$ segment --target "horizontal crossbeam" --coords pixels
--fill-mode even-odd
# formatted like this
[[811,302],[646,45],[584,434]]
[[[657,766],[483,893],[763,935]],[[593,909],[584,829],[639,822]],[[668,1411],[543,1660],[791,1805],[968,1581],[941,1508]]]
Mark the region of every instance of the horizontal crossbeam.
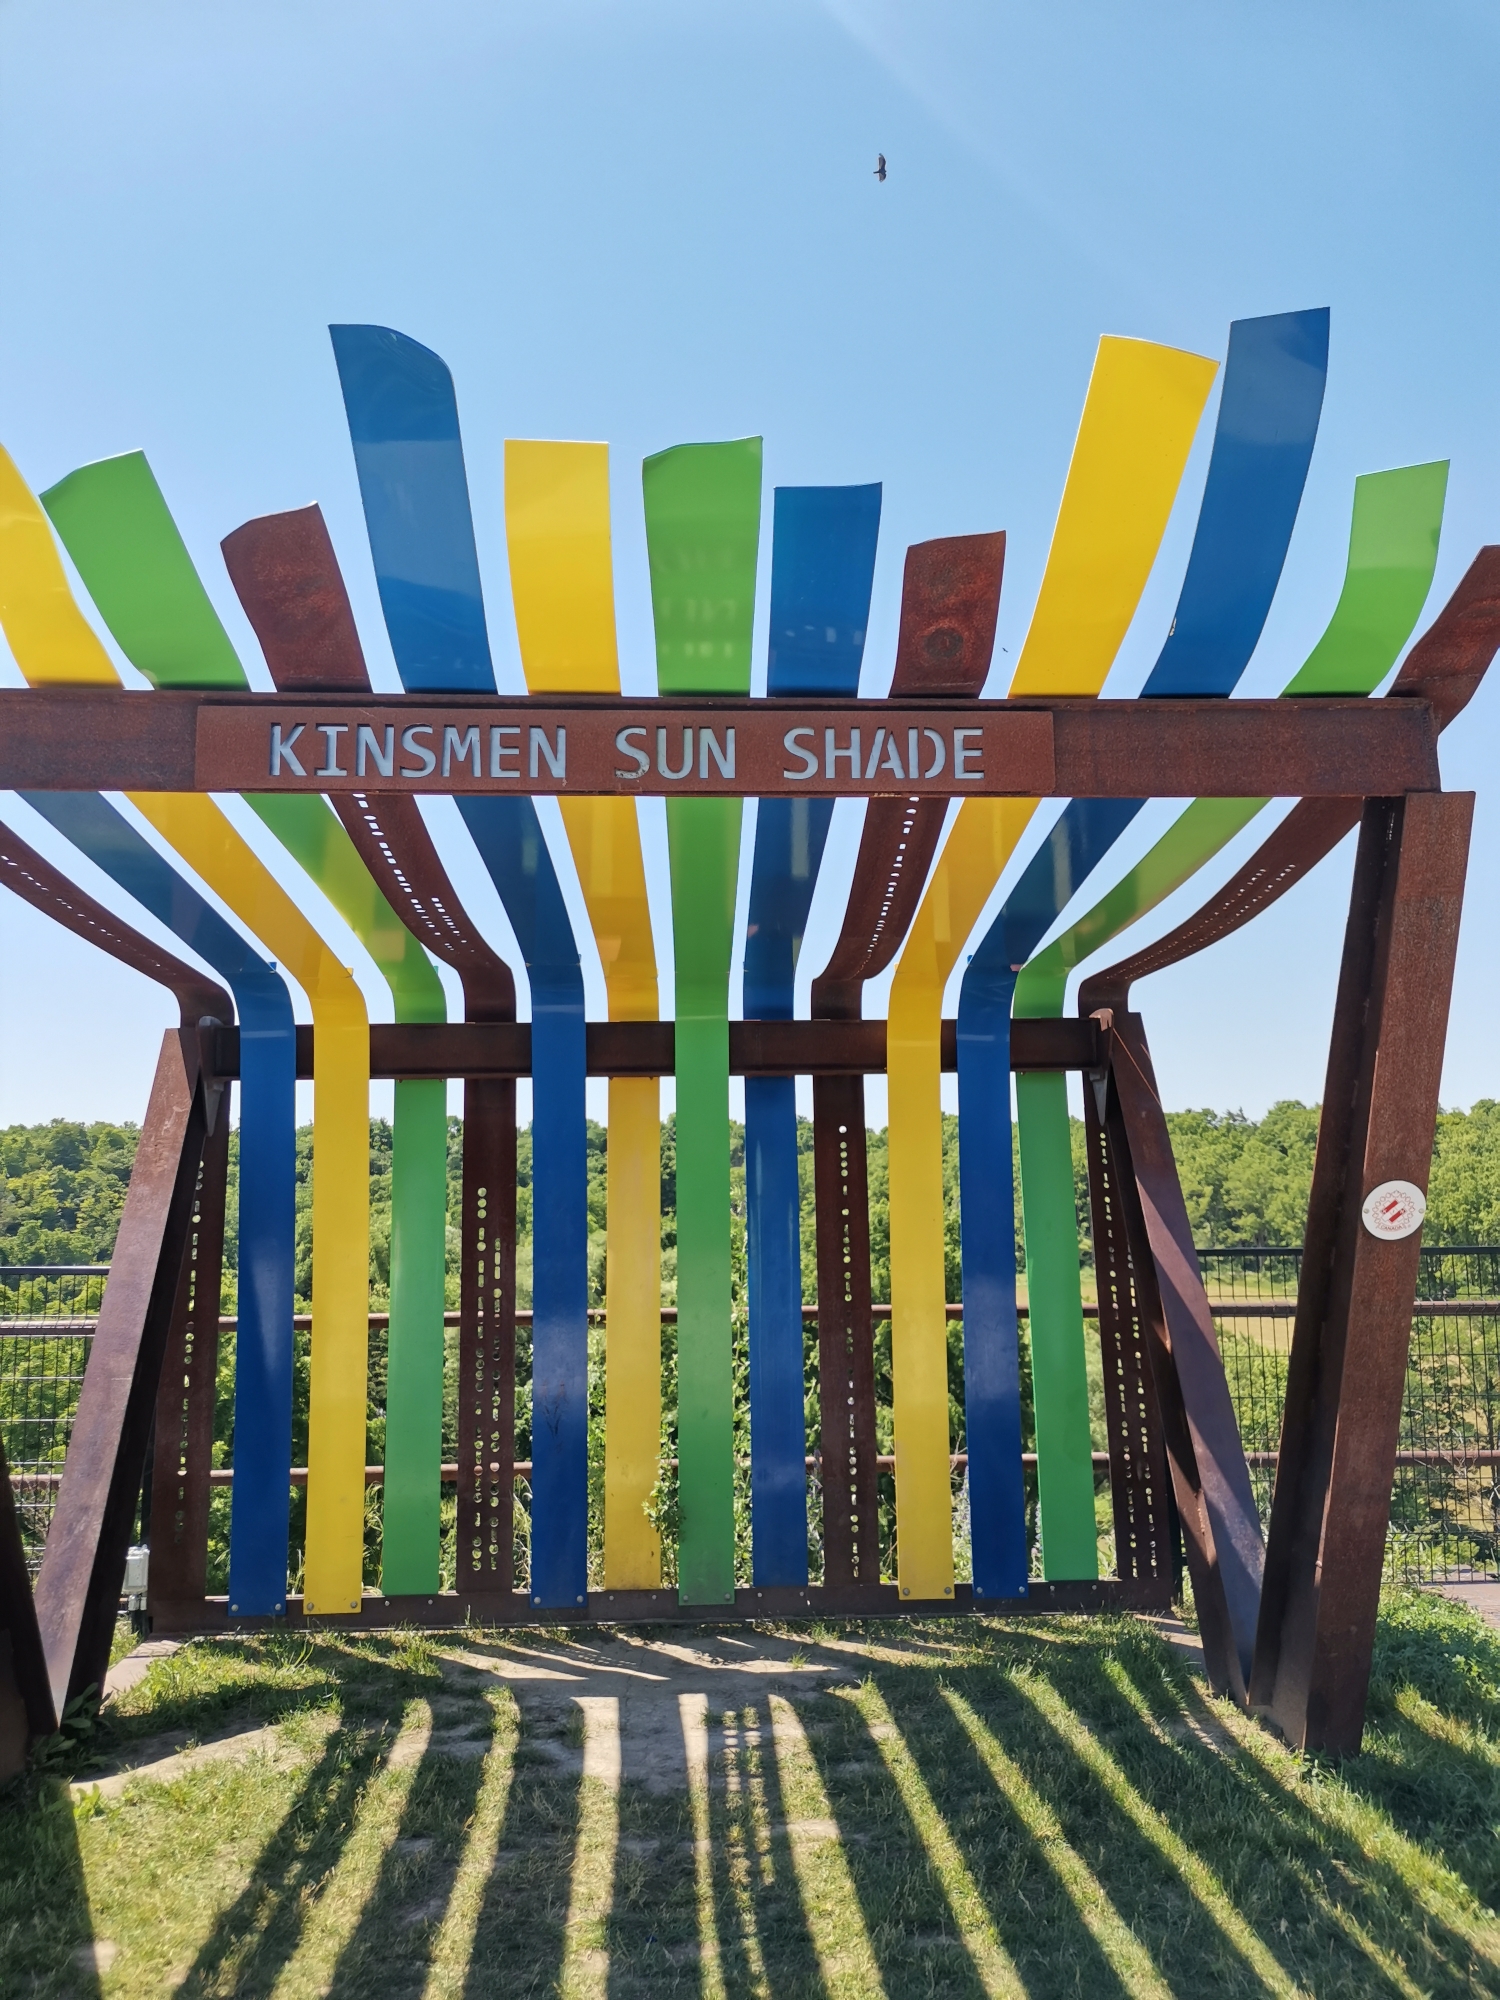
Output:
[[[376,1079],[513,1078],[531,1074],[531,1029],[528,1023],[453,1023],[449,1024],[375,1024],[370,1027],[370,1075]],[[886,1067],[886,1022],[879,1020],[729,1023],[730,1073],[738,1075],[859,1075],[883,1073]],[[587,1072],[593,1076],[672,1076],[675,1064],[675,1026],[670,1022],[590,1022],[586,1030]],[[1093,1070],[1099,1063],[1099,1033],[1093,1020],[1043,1018],[1013,1023],[1011,1068]],[[239,1029],[220,1027],[205,1031],[204,1066],[218,1082],[239,1076]],[[297,1028],[297,1076],[313,1078],[314,1028]],[[951,1072],[957,1068],[956,1021],[942,1023],[942,1068]]]
[[280,696],[86,688],[0,689],[0,786],[17,789],[574,795],[1184,797],[1369,797],[1438,789],[1437,721],[1425,701],[1352,699],[916,702],[659,701],[616,698],[329,697],[300,702]]
[[[580,1606],[547,1609],[549,1625],[604,1623],[697,1623],[728,1618],[931,1615],[949,1617],[978,1611],[987,1616],[1169,1610],[1171,1589],[1168,1581],[1037,1581],[1030,1583],[1028,1597],[984,1600],[976,1607],[969,1583],[956,1583],[952,1598],[920,1603],[900,1597],[896,1583],[835,1588],[821,1586],[736,1589],[732,1606],[681,1604],[676,1589],[591,1591]],[[528,1592],[466,1592],[405,1596],[365,1595],[354,1614],[316,1619],[317,1629],[387,1629],[393,1626],[441,1627],[535,1625],[538,1615]],[[159,1635],[304,1625],[302,1597],[289,1593],[284,1621],[231,1616],[225,1597],[210,1597],[181,1604],[164,1601],[154,1607],[153,1631]]]

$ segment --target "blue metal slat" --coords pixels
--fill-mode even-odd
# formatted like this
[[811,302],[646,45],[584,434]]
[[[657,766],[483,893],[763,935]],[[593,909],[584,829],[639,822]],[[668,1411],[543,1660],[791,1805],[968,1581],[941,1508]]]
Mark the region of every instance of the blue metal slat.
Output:
[[[808,1582],[805,1382],[801,1276],[800,1195],[794,1078],[747,1078],[745,1131],[751,1440],[752,1574],[757,1588]],[[867,486],[775,489],[767,696],[856,694],[868,618],[880,514],[881,487]],[[758,807],[744,966],[744,1012],[746,1019],[791,1019],[796,965],[833,811],[830,799],[763,799]]]
[[[525,958],[532,999],[533,1388],[531,1598],[540,1609],[581,1604],[587,1593],[587,1217],[584,996],[578,949],[535,806],[529,796],[459,798],[463,819],[505,906]],[[380,595],[398,671],[408,692],[495,691],[453,381],[442,359],[405,335],[377,326],[335,326],[331,327]]]

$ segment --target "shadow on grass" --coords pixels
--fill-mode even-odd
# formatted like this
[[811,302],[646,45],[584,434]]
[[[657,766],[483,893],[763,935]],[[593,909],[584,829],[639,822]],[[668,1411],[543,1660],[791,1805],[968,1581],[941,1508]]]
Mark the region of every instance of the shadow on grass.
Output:
[[289,1810],[259,1856],[248,1883],[233,1904],[222,1913],[177,1992],[187,2000],[210,1994],[268,1994],[298,1946],[316,1885],[331,1872],[354,1829],[359,1796],[388,1759],[394,1730],[357,1725],[337,1728],[299,1787]]
[[[825,1695],[801,1698],[796,1708],[837,1826],[868,1941],[886,1989],[892,1994],[941,1992],[952,1996],[985,1995],[986,1983],[955,1922],[941,1875],[865,1718],[850,1698]],[[883,1693],[904,1673],[927,1669],[880,1668],[874,1675]],[[945,1814],[949,1804],[946,1781],[936,1795]]]
[[[1082,1918],[1049,1859],[1056,1851],[1051,1829],[1029,1822],[1021,1801],[997,1781],[929,1671],[918,1681],[908,1673],[880,1684],[894,1720],[944,1818],[1029,1995],[1088,1993],[1104,1998],[1129,1992],[1132,1986]],[[1047,1806],[1057,1810],[1057,1771],[1024,1773]],[[1021,1765],[1014,1727],[997,1726],[992,1714],[987,1718],[1012,1762]],[[959,1670],[943,1678],[960,1691],[970,1677]],[[1179,1924],[1188,1913],[1178,1908],[1171,1919]]]
[[[999,1739],[1005,1752],[1055,1815],[1060,1830],[1174,1991],[1262,1992],[1273,1961],[1282,1978],[1325,1996],[1410,1992],[1469,1992],[1494,1971],[1396,1868],[1271,1774],[1277,1751],[1267,1761],[1234,1744],[1179,1667],[1166,1664],[1153,1640],[1121,1637],[1108,1653],[1036,1657],[1007,1669],[964,1668],[947,1677]],[[887,1694],[916,1754],[952,1797],[954,1743],[927,1694],[895,1682]],[[1009,1941],[1034,1991],[1076,1991],[1073,1973],[1058,1962],[1049,1937],[1040,1965],[1025,1932]],[[1065,1704],[1028,1698],[1027,1683]],[[1029,1908],[1032,1893],[1018,1882],[1017,1898]]]
[[[1227,1791],[1224,1826],[1247,1829],[1230,1838],[1235,1877],[1248,1903],[1266,1902],[1262,1884],[1276,1881],[1303,1934],[1302,1956],[1315,1952],[1326,1991],[1355,1993],[1417,1989],[1432,1994],[1493,1990],[1500,1981],[1500,1962],[1482,1957],[1436,1905],[1460,1899],[1427,1886],[1430,1858],[1442,1867],[1449,1859],[1432,1838],[1434,1811],[1444,1792],[1441,1772],[1427,1765],[1425,1837],[1403,1837],[1384,1800],[1370,1797],[1360,1775],[1366,1758],[1347,1760],[1337,1772],[1312,1760],[1286,1763],[1270,1736],[1218,1757],[1192,1746],[1192,1734],[1214,1724],[1204,1696],[1184,1677],[1141,1662],[1134,1677],[1137,1690],[1176,1738],[1167,1753],[1179,1764],[1211,1764]],[[1404,1872],[1388,1838],[1376,1854],[1344,1825],[1335,1786],[1354,1804],[1372,1805],[1417,1866]],[[1263,1911],[1261,1933],[1275,1935],[1274,1910]],[[1158,1782],[1170,1800],[1174,1775],[1164,1771]],[[1491,1829],[1497,1788],[1491,1783]]]
[[[945,1635],[946,1664],[925,1643],[906,1661],[871,1663],[873,1689],[796,1693],[793,1704],[813,1765],[774,1733],[770,1699],[756,1691],[711,1724],[706,1826],[666,1773],[669,1730],[633,1772],[628,1716],[612,1884],[603,1886],[601,1794],[583,1788],[579,1718],[524,1702],[506,1798],[483,1805],[486,1762],[438,1739],[426,1747],[400,1810],[379,1821],[384,1848],[326,1988],[333,1996],[416,1992],[436,1973],[474,1999],[606,1988],[611,2000],[723,1990],[727,2000],[769,1991],[784,2000],[857,1990],[856,1956],[893,1997],[994,1991],[992,1925],[1028,1997],[1161,1991],[1224,1996],[1298,1989],[1331,2000],[1420,1991],[1436,1996],[1500,1990],[1500,1968],[1458,1885],[1493,1894],[1500,1763],[1492,1750],[1491,1656],[1457,1629],[1450,1648],[1396,1645],[1378,1666],[1370,1751],[1334,1772],[1289,1758],[1271,1737],[1232,1728],[1152,1633],[1124,1620],[1073,1636],[986,1624]],[[296,1785],[243,1890],[213,1924],[177,1994],[267,1994],[286,1976],[414,1695],[444,1698],[431,1647],[285,1640],[225,1650],[239,1680],[201,1664],[199,1701],[188,1670],[115,1740],[177,1724],[206,1733],[231,1710],[269,1721],[342,1694],[343,1721]],[[55,1778],[33,1777],[25,1827],[0,1823],[0,1990],[98,1994],[97,1975],[67,1958],[93,1935],[71,1802]],[[482,1809],[488,1831],[464,1881],[464,1924],[480,1902],[467,1964],[434,1963],[434,1946]],[[488,1704],[472,1710],[471,1740],[486,1749],[500,1722]],[[568,1929],[577,1884],[594,1931]]]
[[1408,1838],[1437,1851],[1477,1898],[1493,1909],[1500,1901],[1500,1846],[1494,1831],[1500,1820],[1500,1636],[1467,1611],[1430,1593],[1415,1590],[1393,1593],[1383,1604],[1378,1628],[1364,1752],[1340,1767],[1346,1784],[1386,1814]]
[[457,1757],[430,1741],[414,1774],[395,1833],[385,1850],[361,1921],[347,1941],[324,1991],[334,2000],[362,2000],[371,1993],[395,1994],[422,1991],[431,1961],[431,1948],[449,1902],[462,1860],[464,1845],[484,1786],[485,1760],[497,1728],[493,1711],[483,1708],[488,1724]]
[[577,1748],[551,1730],[552,1718],[530,1717],[523,1708],[514,1772],[491,1874],[485,1888],[462,1990],[468,2000],[552,1993],[558,1989],[566,1948],[571,1881],[581,1810],[581,1760],[571,1753]]
[[654,1790],[625,1776],[619,1798],[619,1832],[611,1906],[606,1928],[609,2000],[639,2000],[639,1996],[699,1992],[696,1830],[686,1790]]
[[821,1995],[825,1989],[795,1872],[769,1705],[764,1701],[723,1714],[717,1733],[723,1755],[710,1761],[708,1797],[712,1903],[722,1981],[728,2000],[771,1992],[779,2000]]
[[85,1953],[97,1938],[79,1848],[75,1814],[66,1779],[42,1773],[24,1775],[0,1792],[0,1991],[38,1993],[66,1990],[72,2000],[96,2000],[102,1990],[96,1970],[87,1962],[70,1962],[65,1989],[53,1983],[60,1946],[65,1954]]

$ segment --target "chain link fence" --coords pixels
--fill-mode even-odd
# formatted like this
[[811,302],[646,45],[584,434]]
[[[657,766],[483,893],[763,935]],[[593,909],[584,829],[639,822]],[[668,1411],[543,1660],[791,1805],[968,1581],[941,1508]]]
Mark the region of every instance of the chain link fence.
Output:
[[[1421,1251],[1417,1302],[1409,1358],[1387,1549],[1387,1575],[1408,1582],[1459,1581],[1500,1577],[1500,1246],[1430,1246]],[[1301,1261],[1301,1249],[1249,1246],[1199,1251],[1263,1523],[1268,1520]]]
[[109,1266],[0,1265],[0,1439],[4,1446],[28,1564],[33,1576],[39,1568]]

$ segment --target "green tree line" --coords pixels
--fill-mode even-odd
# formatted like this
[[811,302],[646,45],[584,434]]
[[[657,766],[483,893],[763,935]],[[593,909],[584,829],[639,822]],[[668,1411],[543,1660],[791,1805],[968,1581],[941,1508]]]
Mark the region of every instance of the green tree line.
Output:
[[[46,1124],[0,1127],[0,1263],[103,1263],[111,1257],[139,1134],[136,1125],[54,1120]],[[1238,1112],[1186,1111],[1167,1118],[1194,1237],[1204,1247],[1253,1242],[1288,1245],[1301,1240],[1316,1140],[1318,1109],[1289,1100],[1277,1103],[1257,1122]],[[1438,1118],[1425,1238],[1428,1243],[1500,1243],[1500,1101],[1482,1099],[1468,1111],[1442,1112]],[[386,1302],[389,1286],[391,1129],[387,1120],[371,1120],[371,1282],[378,1306]],[[872,1275],[875,1298],[889,1298],[888,1174],[885,1130],[868,1133]],[[587,1134],[590,1297],[603,1300],[607,1129],[590,1121]],[[306,1302],[311,1286],[312,1129],[297,1134],[297,1294]],[[675,1301],[675,1129],[670,1117],[662,1127],[663,1286],[665,1303]],[[950,1298],[959,1297],[957,1119],[944,1118],[944,1191]],[[525,1129],[518,1135],[518,1292],[530,1303],[531,1141]],[[816,1296],[811,1124],[799,1119],[805,1297]],[[450,1281],[456,1302],[463,1132],[461,1119],[449,1120]],[[731,1125],[731,1179],[737,1278],[743,1274],[744,1128]],[[1082,1124],[1073,1120],[1075,1189],[1081,1240],[1088,1241],[1088,1207]],[[237,1201],[238,1135],[231,1138],[230,1205]],[[226,1246],[228,1290],[233,1288],[233,1231]]]

